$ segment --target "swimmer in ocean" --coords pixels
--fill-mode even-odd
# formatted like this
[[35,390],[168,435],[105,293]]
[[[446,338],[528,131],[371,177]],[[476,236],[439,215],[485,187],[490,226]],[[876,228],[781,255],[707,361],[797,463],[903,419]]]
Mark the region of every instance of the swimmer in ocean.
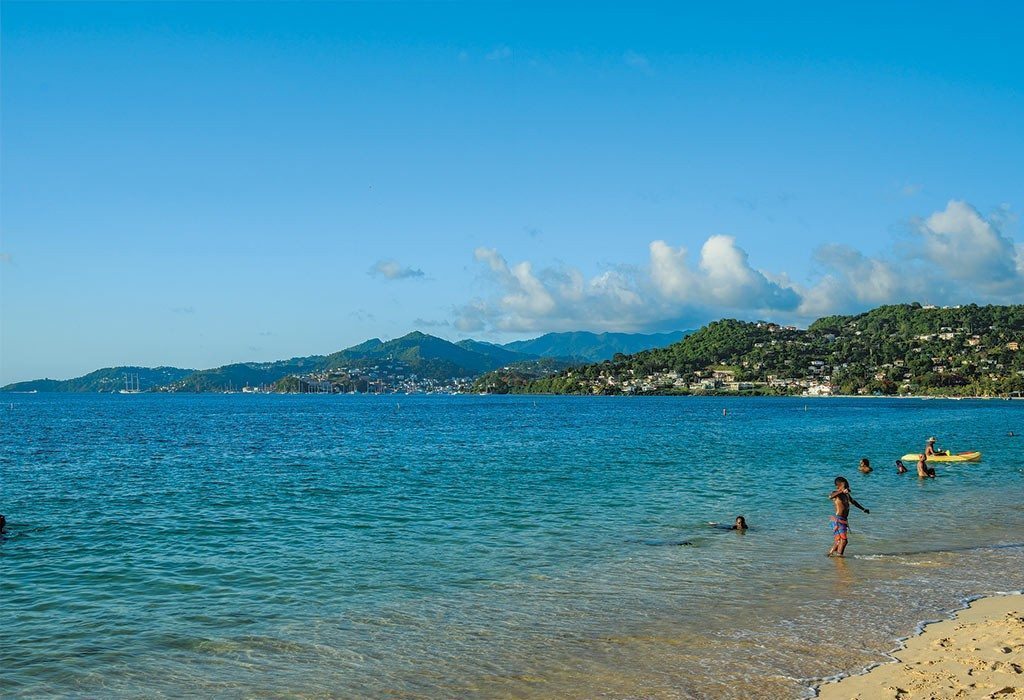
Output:
[[873,471],[868,458],[865,457],[860,460],[860,463],[858,469],[861,473],[867,474]]
[[744,516],[740,515],[736,517],[733,525],[727,525],[714,522],[708,522],[709,526],[731,531],[745,531],[749,529]]
[[908,472],[908,470],[902,461],[898,459],[895,463],[896,469],[897,474],[904,474]]
[[917,466],[917,474],[919,478],[935,478],[936,474],[935,469],[927,465],[927,459],[925,454],[920,454]]

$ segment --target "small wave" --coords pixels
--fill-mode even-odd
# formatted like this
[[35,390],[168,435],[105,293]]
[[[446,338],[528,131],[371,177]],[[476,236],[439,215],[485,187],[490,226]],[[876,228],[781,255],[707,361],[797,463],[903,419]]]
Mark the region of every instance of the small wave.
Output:
[[[811,697],[819,697],[822,686],[853,676],[861,676],[884,664],[895,663],[899,661],[895,655],[906,648],[907,641],[924,633],[927,626],[953,618],[959,612],[968,609],[971,603],[986,597],[997,597],[1011,595],[1024,595],[1024,590],[1013,590],[1009,591],[994,591],[987,593],[961,597],[959,606],[944,612],[943,617],[932,619],[922,620],[916,624],[913,633],[896,639],[896,646],[889,650],[881,653],[885,660],[871,663],[855,673],[847,673],[843,672],[826,677],[802,679],[804,683],[810,685]],[[1014,545],[1000,545],[992,547],[972,547],[964,549],[983,549],[1004,548],[1014,546],[1024,546],[1024,543]]]
[[870,560],[893,559],[925,555],[977,551],[996,550],[1024,548],[1024,543],[1003,543],[1001,544],[975,545],[938,549],[927,549],[896,552],[851,555],[850,558],[864,560]]

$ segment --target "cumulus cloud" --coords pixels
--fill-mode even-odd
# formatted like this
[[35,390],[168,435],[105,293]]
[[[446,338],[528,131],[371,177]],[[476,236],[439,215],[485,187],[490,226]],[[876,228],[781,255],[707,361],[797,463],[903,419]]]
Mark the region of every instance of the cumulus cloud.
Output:
[[870,257],[848,246],[840,244],[828,244],[817,249],[813,254],[813,260],[825,273],[818,283],[802,291],[799,312],[801,316],[808,318],[837,313],[849,313],[898,300],[906,301],[923,299],[929,302],[925,276],[911,275],[890,262],[877,258]]
[[370,276],[381,276],[390,280],[394,280],[425,277],[425,273],[420,269],[403,266],[394,260],[378,260],[371,268],[369,272]]
[[757,309],[791,311],[799,305],[799,294],[790,287],[769,279],[765,274],[751,267],[747,253],[737,246],[734,237],[718,235],[708,238],[702,247],[697,268],[690,267],[686,261],[687,252],[684,248],[674,249],[662,240],[650,243],[651,278],[656,288],[666,300],[727,309],[753,310]]
[[501,290],[493,299],[478,299],[457,309],[455,326],[466,333],[490,330],[517,332],[559,330],[574,328],[635,330],[674,325],[703,317],[715,310],[771,313],[796,310],[800,300],[796,291],[752,268],[745,252],[728,236],[712,236],[703,246],[698,264],[692,267],[688,262],[685,248],[676,249],[661,240],[650,243],[650,263],[648,268],[618,267],[588,278],[575,267],[546,268],[536,272],[528,260],[511,266],[497,250],[485,248],[476,249],[475,259],[487,265],[487,277]]
[[643,299],[630,276],[619,270],[608,271],[589,279],[574,268],[548,268],[535,272],[532,264],[526,261],[511,265],[497,250],[479,247],[475,252],[476,261],[486,264],[488,279],[497,285],[500,294],[489,300],[474,300],[456,310],[455,327],[464,332],[476,332],[486,330],[517,331],[540,331],[579,325],[596,328],[616,327],[646,316]]
[[832,244],[821,247],[814,253],[813,260],[824,273],[818,283],[802,291],[801,315],[809,318],[828,313],[859,311],[879,304],[915,301],[939,304],[976,303],[1016,303],[1024,301],[1024,249],[1002,233],[997,225],[998,217],[986,218],[967,202],[952,200],[943,209],[913,223],[913,235],[909,249],[891,259],[867,256],[848,246]]
[[591,277],[570,266],[537,269],[529,260],[511,264],[495,249],[479,248],[474,253],[494,291],[490,297],[475,299],[455,309],[454,326],[464,332],[528,332],[579,329],[608,330],[651,330],[690,325],[725,316],[805,322],[826,314],[858,312],[881,304],[916,301],[940,304],[965,303],[1014,303],[1024,301],[1024,249],[1001,231],[998,222],[1014,218],[1005,208],[987,219],[966,202],[953,200],[944,209],[912,223],[911,250],[870,256],[852,247],[834,243],[821,246],[810,256],[815,282],[797,285],[785,273],[775,274],[758,269],[732,236],[714,235],[705,240],[695,260],[691,260],[687,250],[656,239],[649,244],[649,264],[640,267],[618,266]]
[[966,202],[954,200],[949,202],[943,211],[936,212],[919,223],[919,233],[922,241],[921,256],[926,260],[942,270],[950,278],[974,283],[984,289],[997,290],[1005,288],[1007,284],[1018,285],[1021,281],[1020,251],[1013,241],[1003,235],[992,222],[985,219],[976,209]]

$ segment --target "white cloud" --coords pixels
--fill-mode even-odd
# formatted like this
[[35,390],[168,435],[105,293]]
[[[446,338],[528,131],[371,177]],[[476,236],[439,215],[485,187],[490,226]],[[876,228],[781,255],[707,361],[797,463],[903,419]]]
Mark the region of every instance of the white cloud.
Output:
[[1021,284],[1020,252],[1011,240],[1003,235],[992,222],[984,219],[976,209],[966,202],[954,200],[948,203],[945,210],[934,213],[918,224],[922,243],[920,254],[927,261],[943,271],[951,279],[971,282],[983,289],[1000,290],[1008,284],[1017,285]]
[[465,332],[487,330],[514,332],[560,330],[572,328],[637,330],[692,321],[722,309],[771,314],[778,311],[793,311],[800,302],[796,292],[750,267],[747,256],[729,236],[715,236],[705,242],[697,269],[687,265],[685,249],[674,249],[662,240],[650,243],[650,267],[645,269],[623,267],[605,271],[589,279],[577,269],[569,267],[544,269],[537,272],[529,261],[511,265],[495,250],[482,248],[475,252],[476,260],[487,264],[487,276],[499,288],[499,294],[488,300],[476,300],[456,310],[456,326]]
[[999,222],[1015,220],[1005,206],[987,220],[973,206],[961,201],[950,201],[944,209],[914,223],[913,251],[870,256],[847,245],[827,244],[817,249],[810,258],[818,279],[810,285],[795,284],[786,273],[774,274],[757,269],[732,236],[713,235],[703,243],[697,261],[689,261],[687,250],[656,239],[649,244],[649,264],[645,267],[620,266],[589,278],[574,267],[536,268],[529,260],[510,265],[497,250],[482,247],[475,252],[476,261],[486,264],[486,276],[496,290],[489,298],[477,299],[456,309],[454,325],[463,332],[497,331],[522,332],[581,329],[604,330],[649,330],[690,325],[725,316],[806,322],[825,314],[858,312],[881,304],[916,301],[939,304],[1024,302],[1024,248],[1000,231]]
[[650,243],[651,279],[665,300],[732,310],[776,310],[791,311],[799,305],[799,297],[792,287],[770,279],[763,273],[750,266],[747,253],[737,246],[734,238],[722,235],[709,237],[702,247],[697,269],[693,269],[687,264],[685,248],[674,249],[662,240]]
[[651,277],[655,286],[666,299],[683,300],[692,297],[696,289],[696,281],[692,272],[687,265],[686,260],[687,252],[685,248],[674,249],[662,240],[655,240],[649,246],[651,269]]
[[914,301],[939,304],[974,303],[1018,303],[1024,301],[1024,254],[1021,247],[1001,233],[996,223],[1007,214],[1005,207],[988,220],[968,203],[952,199],[944,209],[915,222],[913,248],[890,260],[880,257],[870,257],[848,246],[833,244],[823,246],[814,252],[814,260],[824,272],[824,276],[812,287],[802,290],[801,315],[809,319],[823,314],[858,311],[881,304]]
[[919,300],[932,301],[924,276],[909,274],[892,263],[878,258],[871,258],[848,246],[840,244],[827,244],[813,252],[813,261],[827,272],[816,285],[802,291],[802,299],[799,314],[807,319],[835,313],[848,313],[899,300],[904,301]]
[[413,278],[421,278],[425,276],[423,270],[400,265],[396,260],[378,260],[371,268],[368,274],[372,276],[381,276],[390,280],[395,280]]
[[702,248],[699,268],[704,274],[704,299],[715,305],[736,309],[758,309],[791,311],[799,305],[799,296],[794,290],[771,281],[763,274],[750,266],[747,253],[738,247],[732,237],[719,235],[710,237]]

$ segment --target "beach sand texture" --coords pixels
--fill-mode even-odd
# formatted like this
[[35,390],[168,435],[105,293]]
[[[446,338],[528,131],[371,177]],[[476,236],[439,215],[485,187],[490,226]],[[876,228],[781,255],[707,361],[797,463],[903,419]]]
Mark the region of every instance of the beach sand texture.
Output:
[[1024,698],[1024,595],[982,597],[952,619],[928,625],[922,634],[907,640],[905,647],[893,654],[897,661],[880,665],[865,674],[850,677],[822,686],[819,697],[825,700],[838,700],[891,698],[897,700],[990,698],[1000,700]]

